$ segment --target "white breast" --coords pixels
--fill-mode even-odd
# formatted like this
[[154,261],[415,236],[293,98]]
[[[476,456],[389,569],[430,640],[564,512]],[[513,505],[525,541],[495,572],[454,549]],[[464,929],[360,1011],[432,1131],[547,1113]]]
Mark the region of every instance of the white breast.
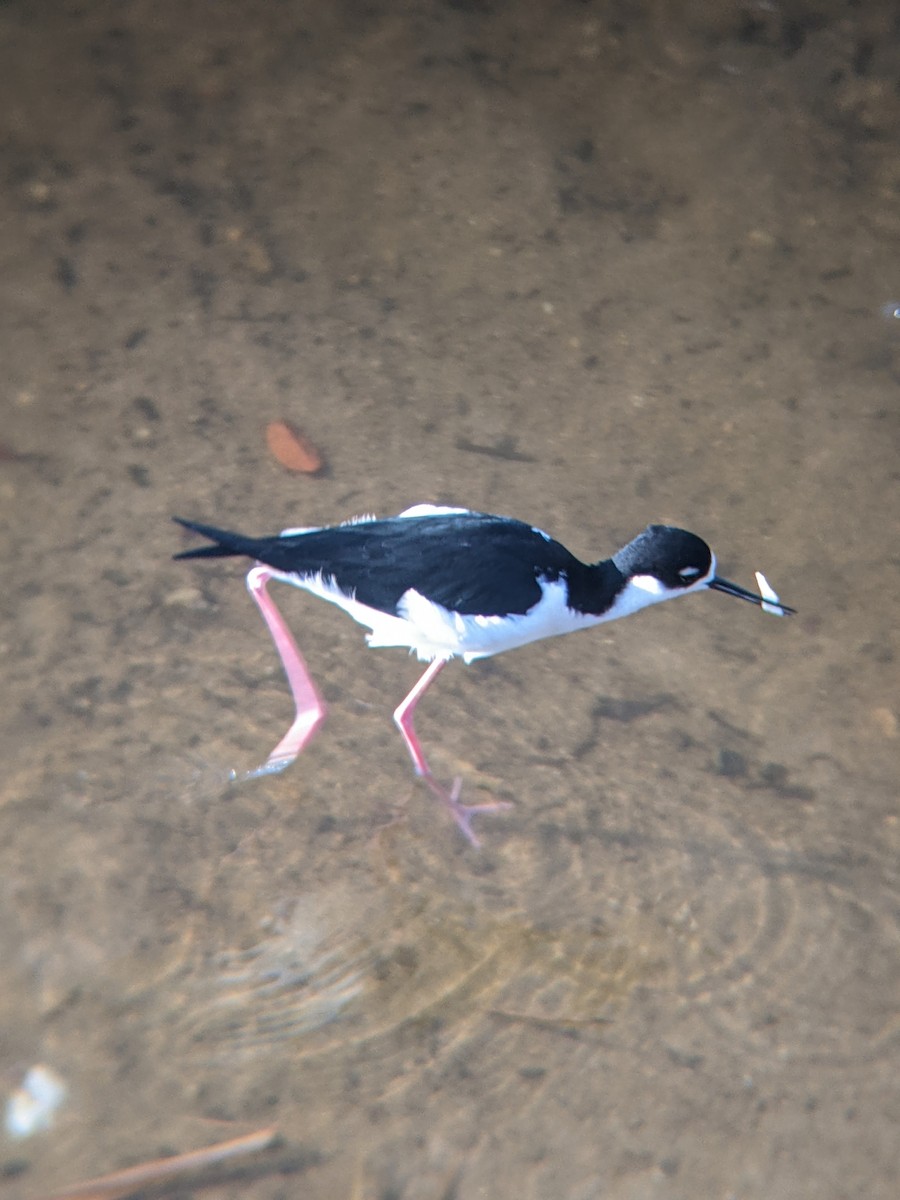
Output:
[[372,631],[367,640],[371,647],[403,645],[415,650],[421,661],[459,656],[467,663],[525,645],[531,642],[595,625],[605,618],[574,613],[566,604],[566,588],[563,582],[541,582],[541,600],[526,613],[501,616],[456,615],[412,590],[404,594],[399,605],[402,616],[387,617],[367,611],[367,616],[355,616],[361,623],[369,626]]

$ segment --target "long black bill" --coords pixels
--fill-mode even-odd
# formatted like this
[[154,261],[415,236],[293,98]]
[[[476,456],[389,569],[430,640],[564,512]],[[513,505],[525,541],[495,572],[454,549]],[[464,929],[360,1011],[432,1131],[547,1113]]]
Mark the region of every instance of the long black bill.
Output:
[[716,576],[709,583],[709,589],[720,591],[728,595],[745,600],[768,611],[773,609],[778,611],[775,615],[795,615],[796,610],[778,601],[769,599],[759,594],[750,591],[740,586]]

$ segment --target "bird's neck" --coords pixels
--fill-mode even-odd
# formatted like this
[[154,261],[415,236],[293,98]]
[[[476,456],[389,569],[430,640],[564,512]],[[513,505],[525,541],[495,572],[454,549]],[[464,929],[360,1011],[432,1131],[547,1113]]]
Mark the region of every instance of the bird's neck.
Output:
[[568,607],[577,612],[587,615],[600,615],[605,613],[617,595],[621,593],[627,581],[610,558],[593,564],[578,563],[567,570]]

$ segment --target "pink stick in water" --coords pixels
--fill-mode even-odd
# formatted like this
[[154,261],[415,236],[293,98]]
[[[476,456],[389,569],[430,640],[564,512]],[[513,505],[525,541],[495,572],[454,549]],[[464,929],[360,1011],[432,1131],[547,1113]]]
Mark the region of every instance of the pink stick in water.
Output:
[[274,574],[265,566],[254,566],[247,575],[247,586],[269,629],[282,663],[295,704],[295,717],[289,729],[262,766],[240,777],[246,779],[280,772],[292,763],[315,734],[325,717],[327,709],[312,680],[294,639],[279,611],[266,590],[266,586]]
[[513,806],[505,801],[486,802],[476,805],[464,805],[459,802],[461,780],[457,777],[449,791],[435,779],[425,757],[413,725],[414,712],[418,703],[446,664],[447,659],[436,659],[428,667],[415,685],[394,712],[394,720],[402,736],[415,768],[416,774],[421,777],[435,798],[445,805],[463,834],[475,848],[481,845],[471,826],[472,818],[478,814],[503,810]]

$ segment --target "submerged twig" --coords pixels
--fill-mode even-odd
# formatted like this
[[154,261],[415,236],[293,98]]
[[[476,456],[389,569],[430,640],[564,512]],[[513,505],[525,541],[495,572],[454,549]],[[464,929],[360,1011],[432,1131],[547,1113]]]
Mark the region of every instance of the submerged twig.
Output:
[[186,1173],[215,1166],[234,1157],[259,1151],[270,1147],[279,1136],[275,1127],[262,1130],[181,1154],[152,1160],[75,1185],[54,1193],[46,1200],[116,1200],[138,1190]]

